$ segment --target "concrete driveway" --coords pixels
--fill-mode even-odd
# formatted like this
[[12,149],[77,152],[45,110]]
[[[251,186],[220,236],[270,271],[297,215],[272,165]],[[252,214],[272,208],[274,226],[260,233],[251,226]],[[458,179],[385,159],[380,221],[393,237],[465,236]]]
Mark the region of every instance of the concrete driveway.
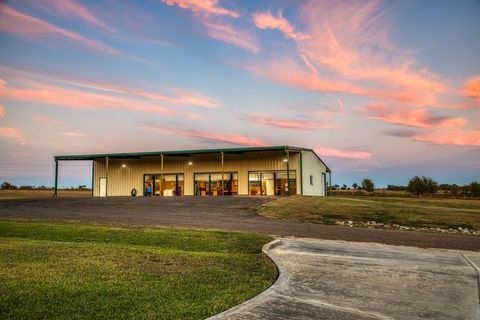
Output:
[[307,239],[281,238],[281,243],[267,250],[267,253],[279,267],[281,275],[275,284],[262,294],[245,303],[210,319],[353,319],[479,319],[478,265],[480,264],[480,253],[456,250],[426,249],[379,244]]

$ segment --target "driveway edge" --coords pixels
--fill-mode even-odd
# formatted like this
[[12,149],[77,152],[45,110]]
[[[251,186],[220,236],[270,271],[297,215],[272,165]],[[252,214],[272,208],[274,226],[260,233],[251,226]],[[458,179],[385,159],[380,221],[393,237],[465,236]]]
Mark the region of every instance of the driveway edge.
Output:
[[278,273],[278,277],[274,283],[269,287],[265,290],[256,296],[240,304],[218,314],[208,318],[205,320],[220,320],[227,319],[234,314],[246,308],[253,304],[261,304],[265,300],[271,295],[284,286],[288,279],[288,276],[284,267],[282,263],[277,259],[273,256],[269,254],[269,251],[277,247],[282,245],[283,243],[280,239],[276,239],[266,244],[262,247],[262,252],[273,262],[277,269]]

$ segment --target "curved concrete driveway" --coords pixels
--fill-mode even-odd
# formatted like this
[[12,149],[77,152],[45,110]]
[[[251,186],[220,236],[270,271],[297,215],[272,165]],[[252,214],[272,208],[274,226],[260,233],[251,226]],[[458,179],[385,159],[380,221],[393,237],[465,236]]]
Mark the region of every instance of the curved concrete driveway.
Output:
[[210,319],[353,319],[479,319],[478,263],[480,265],[480,254],[475,252],[393,246],[379,244],[307,239],[282,238],[280,244],[267,250],[268,254],[280,268],[281,276],[273,286],[259,296]]

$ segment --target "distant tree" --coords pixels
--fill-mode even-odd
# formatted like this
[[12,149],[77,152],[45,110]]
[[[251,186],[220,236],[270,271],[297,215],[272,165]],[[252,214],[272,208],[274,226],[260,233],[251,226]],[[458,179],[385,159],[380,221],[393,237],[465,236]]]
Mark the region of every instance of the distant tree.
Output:
[[473,182],[468,185],[468,192],[470,196],[475,197],[480,197],[480,183],[476,182]]
[[353,189],[357,189],[358,188],[358,184],[357,183],[353,183],[352,186]]
[[450,192],[452,196],[458,196],[459,194],[462,190],[462,188],[455,184],[452,184],[450,188]]
[[404,186],[392,185],[388,185],[387,188],[387,190],[392,191],[402,191],[406,190],[406,187]]
[[34,186],[28,185],[23,185],[19,187],[19,189],[24,190],[34,190],[35,188]]
[[343,184],[341,188],[342,190],[346,190],[347,189],[347,185],[345,184]]
[[424,176],[420,177],[418,176],[414,176],[414,177],[410,179],[407,187],[407,191],[418,196],[425,194],[432,194],[437,192],[438,188],[438,183],[431,178],[428,178]]
[[369,192],[372,192],[374,189],[374,182],[370,179],[366,178],[362,180],[361,184],[363,189],[364,189]]
[[407,187],[407,191],[418,196],[423,195],[426,191],[426,187],[424,182],[422,178],[418,176],[414,176],[414,177],[410,179],[408,184]]
[[439,186],[439,190],[440,189],[449,193],[453,196],[458,196],[462,191],[463,187],[461,187],[456,184],[443,184]]
[[337,190],[341,187],[337,184],[334,184],[332,189],[335,190]]
[[423,177],[422,178],[424,181],[426,189],[428,194],[433,194],[437,192],[438,190],[438,183],[431,178]]
[[2,183],[0,187],[2,189],[7,189],[11,190],[13,189],[17,189],[17,186],[14,185],[9,182],[6,181]]

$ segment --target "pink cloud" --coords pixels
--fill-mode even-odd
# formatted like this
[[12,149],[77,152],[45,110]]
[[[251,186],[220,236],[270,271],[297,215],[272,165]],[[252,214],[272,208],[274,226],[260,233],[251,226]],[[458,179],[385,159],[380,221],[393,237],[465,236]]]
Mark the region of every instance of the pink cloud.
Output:
[[172,115],[176,113],[169,108],[153,103],[125,98],[120,97],[113,95],[87,92],[76,89],[66,88],[46,83],[39,82],[31,83],[29,88],[12,87],[8,86],[4,80],[0,79],[0,97],[4,99],[27,101],[33,101],[39,103],[44,103],[79,109],[87,109],[91,110],[100,109],[121,109],[125,110],[147,112],[168,115]]
[[425,109],[407,109],[386,107],[386,106],[379,104],[372,104],[366,107],[357,107],[356,110],[367,117],[365,118],[379,120],[389,123],[407,126],[423,128],[432,128],[434,127],[441,128],[461,127],[468,121],[464,118],[459,117],[437,116]]
[[296,87],[307,90],[316,91],[322,91],[345,92],[356,94],[361,94],[365,91],[361,88],[346,82],[334,80],[322,79],[315,76],[308,72],[292,59],[286,58],[281,59],[276,59],[246,66],[245,69],[263,78],[286,85]]
[[162,89],[166,94],[99,81],[60,75],[41,74],[27,71],[13,69],[0,66],[0,72],[11,79],[13,83],[22,83],[21,87],[12,86],[0,78],[0,97],[5,99],[31,101],[42,103],[48,103],[60,106],[79,109],[119,109],[169,115],[177,115],[183,117],[199,119],[203,116],[187,109],[179,110],[179,106],[195,106],[204,109],[220,108],[219,103],[215,100],[199,93],[183,89],[166,87]]
[[420,65],[405,51],[398,49],[389,39],[389,23],[386,11],[381,9],[379,0],[366,3],[361,3],[322,1],[314,1],[309,2],[301,8],[301,14],[311,37],[308,41],[298,41],[300,51],[312,61],[321,64],[350,79],[366,79],[376,81],[388,86],[395,86],[443,92],[445,88],[444,84],[438,81],[436,76]]
[[275,16],[270,13],[265,13],[257,12],[252,15],[253,21],[256,27],[263,29],[275,29],[280,31],[287,38],[299,40],[305,40],[310,37],[297,31],[295,29],[288,20],[283,17],[281,13],[278,14],[278,16]]
[[88,24],[105,29],[110,31],[113,30],[103,22],[87,7],[81,4],[74,0],[37,0],[31,3],[37,6],[50,13],[56,16],[61,16],[70,18],[74,18],[82,20]]
[[219,103],[213,99],[198,93],[179,89],[173,89],[176,95],[171,102],[177,104],[188,104],[209,109],[216,108],[220,107]]
[[[162,91],[166,92],[165,94],[154,91],[148,91],[133,87],[127,87],[114,83],[110,83],[102,81],[62,75],[48,74],[43,74],[21,70],[14,69],[0,65],[0,71],[6,75],[23,83],[30,83],[34,80],[41,82],[58,83],[62,85],[74,86],[90,90],[94,90],[103,93],[110,93],[120,95],[128,95],[130,99],[143,98],[173,105],[189,105],[209,109],[220,107],[219,102],[198,92],[177,88],[165,87],[161,87]],[[0,90],[2,84],[0,81]]]
[[33,116],[32,118],[33,120],[48,126],[56,126],[60,124],[61,122],[58,120],[45,116]]
[[470,97],[479,101],[480,103],[480,76],[468,80],[465,85],[463,90],[463,94],[466,96]]
[[66,81],[79,86],[100,91],[129,95],[163,102],[175,105],[191,105],[207,109],[220,108],[218,102],[213,99],[192,91],[174,88],[165,91],[171,91],[170,95],[163,94],[156,92],[152,92],[136,88],[122,86],[120,85],[96,81],[90,81],[82,79],[73,79]]
[[447,131],[435,132],[427,134],[420,134],[413,136],[414,140],[428,143],[446,145],[471,146],[480,146],[480,130],[455,130],[453,131]]
[[180,136],[198,139],[203,141],[219,143],[224,143],[236,145],[251,146],[264,146],[267,144],[265,142],[259,139],[251,137],[247,135],[239,134],[233,134],[224,132],[222,133],[205,130],[184,129],[168,127],[164,125],[145,124],[147,125],[138,128],[141,130],[156,132],[162,133],[174,136]]
[[355,151],[343,150],[332,148],[316,148],[315,151],[319,156],[328,157],[344,158],[351,159],[370,159],[371,157],[371,153],[366,151]]
[[6,113],[6,111],[4,107],[0,105],[0,118],[3,117],[5,117]]
[[[266,61],[247,66],[248,70],[271,81],[308,90],[319,91],[336,91],[376,98],[384,102],[398,102],[415,106],[435,106],[450,107],[439,102],[439,95],[445,94],[450,90],[442,80],[413,58],[409,51],[399,49],[389,39],[390,27],[391,23],[386,11],[379,1],[363,2],[345,2],[322,0],[311,0],[302,5],[300,15],[307,36],[290,36],[296,43],[295,50],[299,60],[303,60],[304,67],[291,58],[271,58]],[[283,17],[275,17],[270,14],[263,14],[255,16],[254,23],[263,28],[283,29],[284,34],[294,32],[296,28]]]
[[15,128],[5,127],[0,127],[0,137],[17,139],[18,140],[24,140],[24,136],[21,130]]
[[77,132],[62,132],[61,134],[68,137],[79,137],[79,138],[88,136],[88,135],[83,133]]
[[81,44],[91,49],[110,55],[118,55],[119,51],[101,42],[87,38],[79,34],[56,26],[38,18],[24,14],[6,5],[0,4],[0,11],[1,15],[0,24],[0,32],[4,32],[31,39],[43,36],[59,36]]
[[214,15],[229,16],[235,18],[239,18],[239,13],[235,12],[236,11],[226,9],[218,6],[218,0],[161,0],[166,4],[170,6],[178,6],[183,9],[186,9],[198,14],[199,13],[207,15],[211,14]]
[[206,28],[206,32],[208,36],[212,38],[232,45],[240,48],[245,49],[253,53],[257,53],[260,49],[255,38],[248,32],[244,30],[239,29],[232,25],[224,23],[225,22],[214,21],[210,19],[203,19],[202,22]]
[[318,71],[316,67],[310,62],[304,54],[302,54],[300,55],[303,60],[305,65],[310,71],[312,75],[316,78],[318,75]]
[[340,99],[336,99],[336,107],[339,112],[344,112],[344,105],[342,100]]
[[268,117],[260,115],[248,115],[248,118],[252,120],[255,123],[266,126],[283,129],[308,130],[312,130],[326,128],[332,128],[332,125],[324,123],[318,120],[299,120],[286,118],[282,118]]

